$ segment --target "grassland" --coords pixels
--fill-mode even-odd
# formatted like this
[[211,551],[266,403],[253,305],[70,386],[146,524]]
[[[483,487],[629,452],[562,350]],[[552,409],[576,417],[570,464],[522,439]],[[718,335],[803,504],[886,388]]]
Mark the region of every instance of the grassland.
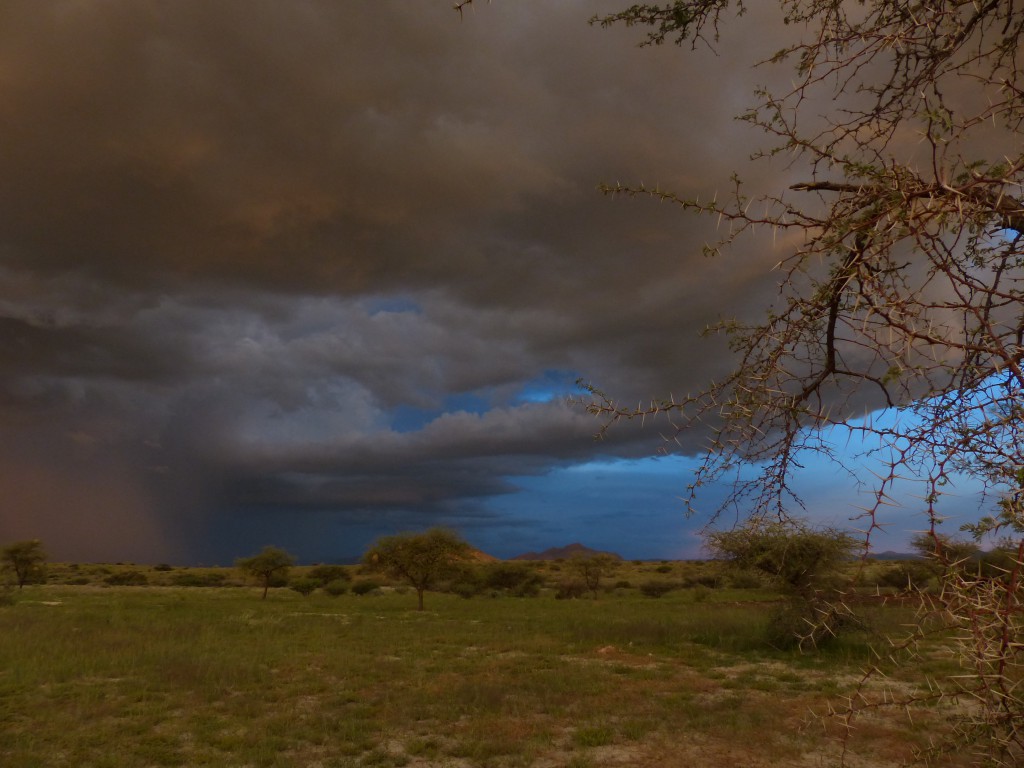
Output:
[[[102,579],[133,566],[51,568],[51,584],[27,586],[11,605],[0,606],[0,765],[21,768],[60,766],[107,768],[162,766],[410,766],[580,768],[604,766],[826,766],[836,763],[840,723],[814,716],[853,690],[863,668],[874,659],[868,646],[907,620],[910,607],[865,599],[866,628],[813,655],[774,650],[763,643],[763,628],[775,596],[765,589],[679,589],[655,600],[624,584],[593,599],[556,600],[548,590],[533,598],[428,595],[426,612],[416,612],[414,595],[398,590],[332,597],[319,590],[307,597],[281,587],[262,602],[255,587],[224,586],[212,588],[167,586],[181,570],[146,571],[149,586],[108,586]],[[912,722],[889,709],[864,717],[848,743],[850,766],[895,766],[926,742],[932,726],[950,714],[938,706],[916,714]],[[682,578],[688,565],[626,565],[626,577]],[[909,691],[925,681],[896,677],[889,683]],[[224,584],[238,578],[225,570]]]

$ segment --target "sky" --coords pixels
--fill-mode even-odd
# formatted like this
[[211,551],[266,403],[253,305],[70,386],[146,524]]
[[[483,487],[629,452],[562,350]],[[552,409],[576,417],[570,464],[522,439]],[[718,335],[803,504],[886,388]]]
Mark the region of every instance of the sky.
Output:
[[[695,391],[730,365],[724,342],[699,332],[722,317],[759,317],[776,293],[779,244],[747,240],[721,260],[701,254],[715,227],[668,205],[601,195],[600,183],[659,185],[685,195],[713,196],[739,167],[751,184],[784,184],[792,170],[747,162],[762,138],[737,120],[755,86],[789,74],[749,67],[776,49],[783,29],[757,9],[728,26],[715,49],[639,48],[640,31],[587,25],[592,14],[620,9],[621,0],[475,3],[459,18],[450,1],[222,0],[8,0],[0,6],[0,528],[0,542],[39,537],[56,560],[226,565],[271,543],[307,562],[351,561],[377,536],[445,524],[498,558],[575,542],[634,558],[699,557],[701,518],[686,518],[683,497],[704,437],[693,432],[667,450],[658,424],[619,426],[597,441],[598,422],[568,402],[580,378],[627,402]],[[800,483],[813,519],[842,525],[863,501],[848,483],[811,464]],[[899,549],[912,525],[898,513],[877,549]]]

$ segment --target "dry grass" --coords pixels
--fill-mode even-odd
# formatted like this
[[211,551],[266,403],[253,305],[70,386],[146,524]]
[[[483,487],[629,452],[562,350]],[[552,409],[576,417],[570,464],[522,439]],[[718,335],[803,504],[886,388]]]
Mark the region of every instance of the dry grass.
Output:
[[[721,591],[698,603],[684,590],[654,601],[629,591],[592,600],[458,598],[432,594],[427,612],[417,614],[409,595],[304,597],[277,589],[265,603],[249,589],[34,586],[0,613],[0,765],[112,768],[162,766],[408,766],[466,768],[641,766],[829,766],[838,754],[839,725],[815,719],[835,697],[850,693],[869,654],[861,637],[812,657],[773,651],[758,639],[766,608],[744,593]],[[861,720],[850,744],[850,766],[894,766],[926,742],[929,722],[948,714],[933,708],[912,723],[888,710]]]

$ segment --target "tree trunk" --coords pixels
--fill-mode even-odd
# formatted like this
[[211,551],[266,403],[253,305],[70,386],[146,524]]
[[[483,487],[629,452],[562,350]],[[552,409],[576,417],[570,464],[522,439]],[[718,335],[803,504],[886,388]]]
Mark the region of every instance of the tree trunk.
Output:
[[426,590],[419,588],[421,589],[417,589],[418,603],[418,611],[424,611],[424,591]]

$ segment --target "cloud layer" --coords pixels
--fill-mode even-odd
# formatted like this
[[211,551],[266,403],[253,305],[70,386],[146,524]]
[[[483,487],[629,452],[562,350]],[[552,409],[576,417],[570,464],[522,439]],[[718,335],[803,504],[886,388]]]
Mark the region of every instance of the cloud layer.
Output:
[[[377,534],[441,522],[493,543],[514,530],[523,549],[567,542],[541,538],[574,534],[555,511],[517,506],[524,482],[599,458],[646,456],[661,448],[657,432],[624,429],[595,444],[595,422],[563,402],[579,375],[629,400],[694,389],[726,366],[723,346],[699,337],[700,328],[720,317],[761,311],[773,294],[772,255],[756,247],[722,263],[700,255],[712,226],[650,202],[604,198],[599,181],[657,184],[688,194],[714,194],[752,145],[746,127],[731,120],[753,85],[746,65],[772,46],[762,37],[730,54],[637,48],[634,31],[590,28],[587,18],[617,3],[489,4],[458,18],[447,3],[180,0],[176,3],[14,0],[0,7],[0,253],[0,493],[0,539],[42,537],[59,558],[225,561],[268,542],[290,546],[304,560],[351,556]],[[622,518],[622,510],[601,508],[593,519]]]

